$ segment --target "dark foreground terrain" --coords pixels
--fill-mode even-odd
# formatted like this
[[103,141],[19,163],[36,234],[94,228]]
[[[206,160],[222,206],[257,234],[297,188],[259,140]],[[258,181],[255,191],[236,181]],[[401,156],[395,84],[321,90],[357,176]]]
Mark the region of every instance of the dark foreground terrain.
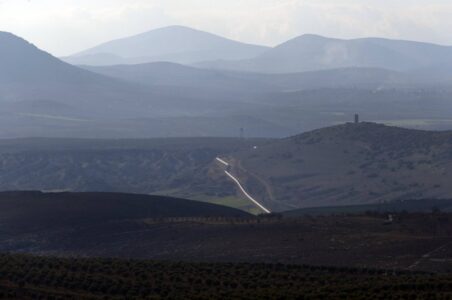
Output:
[[272,264],[179,263],[109,259],[94,259],[38,257],[19,255],[0,255],[0,298],[5,299],[450,299],[452,295],[452,276],[421,273],[387,271],[383,270],[300,266]]
[[452,214],[435,211],[427,213],[395,213],[392,224],[387,222],[388,213],[372,212],[350,215],[345,214],[321,216],[253,216],[238,210],[210,204],[171,198],[136,195],[92,193],[78,193],[46,194],[35,192],[21,193],[0,193],[0,252],[26,253],[64,257],[109,257],[194,262],[272,263],[322,265],[341,267],[372,268],[436,272],[452,272]]

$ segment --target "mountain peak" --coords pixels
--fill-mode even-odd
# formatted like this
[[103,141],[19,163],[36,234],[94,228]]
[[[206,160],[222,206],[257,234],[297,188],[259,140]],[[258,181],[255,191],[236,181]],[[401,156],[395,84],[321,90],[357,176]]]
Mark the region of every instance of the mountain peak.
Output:
[[[93,54],[111,54],[124,59],[118,64],[134,64],[161,61],[166,61],[185,64],[191,64],[207,60],[236,60],[252,58],[269,49],[266,47],[243,43],[226,38],[210,33],[188,27],[177,25],[173,25],[152,30],[133,36],[111,41],[79,53],[65,59],[69,62],[74,64],[103,65],[105,63],[93,61]],[[87,55],[90,55],[90,61],[86,60]]]
[[[79,76],[80,72],[87,73],[86,71],[76,68],[61,61],[46,52],[41,50],[24,39],[8,32],[0,32],[0,83],[12,83],[43,84],[54,84],[57,82],[70,82]],[[92,79],[91,73],[88,73],[88,77],[87,81]]]
[[0,32],[0,43],[2,47],[0,49],[1,50],[8,46],[15,45],[20,45],[18,44],[24,45],[33,46],[33,48],[37,48],[30,43],[24,39],[9,32],[1,31]]
[[[13,68],[17,68],[17,66],[33,59],[33,57],[41,55],[42,56],[51,56],[46,53],[40,50],[35,46],[24,39],[13,34],[8,32],[0,32],[0,61],[2,61],[2,67],[7,69],[9,65]],[[16,63],[12,61],[12,57],[15,57],[19,59]]]
[[[154,30],[175,30],[192,31],[201,31],[187,26],[179,25],[170,25],[168,26],[167,26],[156,29]],[[151,31],[153,31],[152,29]]]
[[211,33],[201,31],[190,27],[179,25],[169,25],[171,26],[162,27],[149,30],[137,35],[131,37],[131,38],[149,35],[158,34],[165,34],[186,33],[194,33],[209,34]]
[[20,39],[20,38],[13,34],[9,32],[1,31],[0,32],[0,38],[16,38]]
[[320,35],[314,34],[304,34],[302,35],[297,38],[306,39],[326,39],[328,38]]
[[322,43],[326,41],[342,41],[341,39],[331,38],[315,34],[305,34],[298,36],[276,47],[277,48],[278,48],[282,46],[298,43],[311,44]]

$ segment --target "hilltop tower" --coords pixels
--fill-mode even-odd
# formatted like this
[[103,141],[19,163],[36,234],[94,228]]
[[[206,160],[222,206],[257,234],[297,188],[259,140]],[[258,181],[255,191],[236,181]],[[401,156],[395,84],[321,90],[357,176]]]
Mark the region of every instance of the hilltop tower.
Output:
[[242,126],[242,128],[240,128],[240,139],[244,139],[245,135],[245,130]]
[[354,123],[357,124],[360,122],[359,119],[359,114],[355,114],[354,119]]

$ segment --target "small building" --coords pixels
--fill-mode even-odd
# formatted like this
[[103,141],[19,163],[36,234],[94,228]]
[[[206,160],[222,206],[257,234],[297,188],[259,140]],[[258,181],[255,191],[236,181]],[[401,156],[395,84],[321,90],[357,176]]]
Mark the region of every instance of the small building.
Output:
[[390,214],[389,214],[387,219],[384,221],[384,225],[389,225],[393,224],[394,220],[394,216]]

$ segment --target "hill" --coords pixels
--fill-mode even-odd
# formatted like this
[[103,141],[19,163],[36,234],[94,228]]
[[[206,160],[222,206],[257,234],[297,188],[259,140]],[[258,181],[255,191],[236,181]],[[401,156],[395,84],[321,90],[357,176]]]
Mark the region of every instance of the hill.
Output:
[[[136,98],[130,99],[127,106],[124,100],[132,95],[152,96],[150,92],[139,88],[135,85],[125,83],[69,65],[40,50],[26,41],[10,33],[0,32],[0,63],[2,67],[0,71],[1,113],[12,113],[17,116],[31,114],[53,115],[57,117],[72,119],[88,119],[94,116],[101,118],[107,115],[118,116],[121,109],[126,113],[132,111],[136,112],[136,106],[144,103]],[[49,111],[52,107],[53,111]]]
[[380,68],[401,71],[407,71],[449,63],[452,58],[452,47],[416,42],[384,39],[378,38],[367,38],[348,40],[335,39],[314,35],[302,35],[267,51],[254,58],[238,61],[201,62],[200,66],[211,68],[270,73],[288,73],[338,68],[351,67]]
[[246,184],[254,195],[258,195],[269,207],[275,210],[282,209],[327,206],[337,206],[376,203],[384,201],[424,199],[448,199],[452,197],[452,190],[447,180],[452,171],[452,160],[450,153],[452,146],[452,133],[414,130],[392,127],[371,123],[350,124],[350,123],[317,130],[289,138],[270,142],[255,149],[236,154],[228,159],[233,165],[233,170]]
[[452,137],[451,133],[413,130],[367,123],[334,126],[283,139],[233,139],[211,138],[130,140],[110,140],[32,139],[4,140],[0,142],[0,190],[88,191],[150,193],[213,202],[253,211],[253,206],[243,198],[215,161],[219,155],[232,163],[232,170],[251,194],[264,202],[273,211],[283,211],[297,208],[370,204],[385,201],[427,199],[448,199],[452,197],[447,179],[452,167],[452,160],[449,154]]
[[[170,63],[161,63],[155,63],[128,65],[102,66],[80,66],[84,69],[107,76],[151,86],[161,85],[187,87],[205,90],[214,89],[238,95],[244,92],[255,94],[256,99],[261,94],[272,92],[295,91],[328,88],[384,89],[431,86],[434,82],[420,79],[414,75],[377,68],[347,68],[297,73],[279,74],[267,74],[204,69]],[[441,86],[446,80],[446,75],[442,81],[437,77],[434,83]]]
[[189,64],[205,60],[230,59],[244,59],[254,57],[267,49],[266,47],[241,43],[215,35],[190,28],[181,26],[171,26],[150,31],[134,36],[108,42],[65,58],[64,60],[73,64],[96,65],[133,64],[141,63],[162,61]]
[[0,140],[0,190],[33,190],[87,192],[118,192],[165,195],[228,205],[250,211],[254,207],[239,197],[232,184],[221,174],[219,170],[211,165],[217,156],[261,144],[266,141],[257,139],[241,140],[237,138],[171,138],[136,140],[44,139],[30,139]]
[[2,66],[0,70],[1,114],[11,114],[19,118],[31,117],[54,120],[59,118],[62,124],[64,120],[76,123],[88,123],[106,119],[147,117],[183,111],[186,113],[190,111],[190,105],[202,105],[191,98],[168,90],[155,87],[151,89],[97,74],[73,66],[61,61],[24,40],[10,33],[0,32],[0,62]]
[[0,218],[3,224],[7,224],[11,230],[30,230],[30,228],[39,228],[43,230],[61,229],[65,227],[77,228],[81,227],[105,225],[112,222],[117,223],[136,220],[178,217],[245,217],[250,215],[242,211],[231,208],[200,202],[167,197],[132,194],[108,193],[47,193],[28,191],[30,192],[0,192]]
[[[223,93],[227,92],[237,95],[244,92],[256,94],[260,94],[266,91],[273,91],[268,85],[252,78],[246,79],[240,76],[235,76],[231,73],[214,70],[207,70],[184,65],[166,62],[156,62],[151,63],[128,65],[100,66],[80,66],[85,69],[97,73],[108,76],[151,86],[187,87],[203,91],[207,91],[212,89]],[[215,98],[222,97],[216,94]]]
[[[207,70],[168,63],[92,68],[97,74],[62,62],[18,37],[7,33],[0,33],[0,61],[3,66],[0,70],[0,138],[35,137],[132,138],[214,136],[237,136],[240,128],[246,128],[247,137],[283,137],[348,120],[350,113],[361,112],[367,114],[367,119],[405,126],[439,129],[450,128],[450,89],[447,69],[433,76],[429,66],[417,72],[407,73],[375,68],[348,68],[289,74],[264,74],[229,71]],[[429,81],[423,74],[428,74]]]
[[[149,86],[162,85],[172,89],[182,87],[186,96],[189,89],[210,98],[215,103],[224,103],[224,106],[210,116],[199,116],[190,119],[190,127],[176,125],[184,120],[177,120],[173,125],[163,127],[162,131],[174,131],[167,128],[178,128],[179,132],[186,132],[189,128],[193,132],[208,132],[212,135],[223,136],[230,128],[230,124],[239,124],[253,137],[283,137],[348,121],[354,113],[362,113],[367,120],[413,128],[430,129],[450,129],[452,122],[450,118],[452,107],[449,100],[452,94],[447,82],[452,82],[451,77],[436,75],[425,70],[421,72],[400,72],[374,68],[346,68],[287,74],[265,74],[217,70],[208,70],[167,63],[153,63],[149,64],[113,66],[107,67],[83,67],[94,72]],[[156,128],[155,136],[164,122],[160,121],[148,127]],[[241,106],[231,105],[231,99],[242,102]],[[211,122],[214,126],[202,125]]]
[[232,169],[250,193],[260,199],[273,211],[282,211],[297,208],[370,204],[385,201],[427,199],[448,199],[452,197],[447,179],[452,167],[452,160],[449,154],[452,137],[451,133],[413,130],[368,123],[340,125],[317,130],[289,138],[268,140],[264,139],[233,139],[211,138],[130,140],[108,140],[32,139],[4,140],[0,142],[0,190],[90,191],[148,193],[172,196],[223,204],[252,211],[253,206],[243,198],[215,161],[216,156],[223,157],[232,164]]
[[[231,124],[235,120],[218,116],[219,112],[244,109],[252,106],[245,103],[236,95],[217,93],[200,88],[196,89],[180,86],[166,86],[158,85],[148,86],[116,79],[87,71],[63,62],[13,34],[0,32],[0,114],[1,138],[16,137],[88,137],[93,138],[120,137],[205,136],[225,135],[225,132],[231,132]],[[257,120],[262,126],[272,127],[271,124],[265,125],[265,120]],[[261,130],[258,125],[253,127],[256,131]],[[213,121],[215,126],[205,126]],[[235,127],[233,133],[237,132],[239,127]],[[281,130],[273,126],[274,131]]]

